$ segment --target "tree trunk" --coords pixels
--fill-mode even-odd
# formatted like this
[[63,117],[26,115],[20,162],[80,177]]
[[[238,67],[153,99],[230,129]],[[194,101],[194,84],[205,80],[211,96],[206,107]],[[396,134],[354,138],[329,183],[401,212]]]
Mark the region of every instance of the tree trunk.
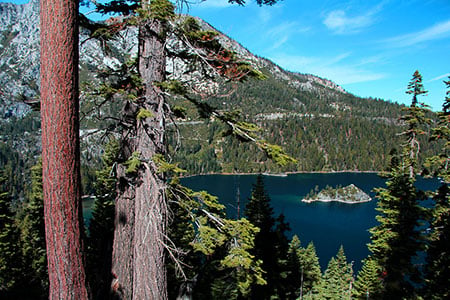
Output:
[[80,235],[81,205],[81,192],[79,142],[78,66],[78,25],[77,21],[78,7],[78,0],[41,0],[40,26],[41,32],[41,105],[42,127],[42,154],[43,176],[44,208],[49,279],[50,287],[50,299],[87,299],[87,295],[82,257],[82,245]]
[[165,154],[164,133],[165,129],[164,116],[164,99],[160,91],[152,83],[165,80],[165,59],[163,31],[165,26],[158,20],[150,19],[144,24],[139,26],[139,72],[144,84],[144,91],[141,100],[137,102],[138,107],[134,109],[134,115],[140,108],[151,112],[151,117],[135,120],[136,125],[132,134],[127,133],[123,142],[127,148],[128,156],[134,152],[139,152],[142,163],[136,178],[130,178],[122,166],[119,182],[119,195],[116,201],[115,236],[113,251],[113,274],[116,278],[113,283],[113,289],[117,295],[124,299],[167,299],[166,277],[164,243],[167,219],[167,209],[164,197],[164,178],[157,173],[157,168],[152,161],[154,154]]

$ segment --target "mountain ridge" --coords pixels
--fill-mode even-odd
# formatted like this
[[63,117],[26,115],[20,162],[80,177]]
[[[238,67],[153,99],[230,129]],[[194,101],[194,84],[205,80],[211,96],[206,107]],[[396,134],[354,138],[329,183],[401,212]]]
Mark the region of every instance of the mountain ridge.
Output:
[[[218,97],[210,99],[210,104],[219,109],[240,110],[244,120],[256,123],[263,129],[262,134],[269,142],[279,144],[298,160],[297,164],[282,168],[274,164],[251,144],[240,144],[231,138],[220,134],[227,129],[213,120],[201,120],[193,107],[186,119],[178,119],[183,145],[174,156],[190,174],[197,174],[213,172],[278,172],[351,170],[355,171],[382,170],[386,167],[390,150],[399,145],[399,138],[395,134],[401,130],[399,121],[402,105],[378,99],[359,98],[331,81],[313,75],[287,71],[269,60],[253,54],[238,42],[221,33],[208,23],[201,21],[200,25],[205,29],[217,31],[219,42],[235,51],[241,59],[252,64],[265,74],[267,79],[263,81],[251,80],[239,85],[228,98]],[[17,5],[0,3],[0,105],[1,122],[12,123],[4,125],[0,135],[15,150],[37,156],[40,149],[30,150],[26,147],[39,147],[39,132],[36,126],[24,125],[30,122],[38,123],[39,117],[22,101],[39,96],[39,1],[34,0],[27,4]],[[103,68],[114,68],[127,60],[137,52],[137,28],[129,28],[113,40],[106,42],[109,52],[100,51],[105,44],[89,37],[89,32],[80,28],[80,82],[98,82],[97,72]],[[83,116],[81,125],[84,145],[82,155],[85,164],[92,163],[92,157],[98,159],[102,143],[95,141],[92,132],[101,127],[87,116]],[[185,66],[174,58],[168,60],[166,67],[169,77],[184,76]],[[82,90],[81,95],[82,115],[86,110],[86,95]],[[180,43],[173,39],[167,45],[173,49]],[[192,78],[199,75],[194,71],[186,75]],[[176,138],[169,136],[169,142],[177,143]],[[18,130],[23,127],[28,134],[21,134]],[[423,146],[424,151],[428,151],[428,145]],[[168,132],[174,129],[169,127]]]
[[[0,3],[0,86],[4,105],[0,109],[0,113],[5,115],[9,110],[9,114],[15,114],[21,116],[27,112],[27,106],[21,102],[15,100],[23,96],[28,97],[34,97],[38,95],[39,85],[39,0],[33,0],[28,3],[19,5],[8,3]],[[238,42],[230,38],[203,20],[196,18],[203,26],[220,33],[221,43],[232,50],[245,59],[254,63],[260,68],[267,68],[277,78],[290,81],[293,86],[309,92],[317,85],[344,93],[347,93],[343,88],[331,81],[311,74],[304,74],[297,72],[286,71],[268,59],[253,54]],[[80,64],[112,65],[115,59],[102,54],[97,42],[88,38],[85,31],[80,29]],[[126,52],[137,53],[136,43],[129,43],[137,32],[133,32],[126,44],[133,46],[120,49]]]

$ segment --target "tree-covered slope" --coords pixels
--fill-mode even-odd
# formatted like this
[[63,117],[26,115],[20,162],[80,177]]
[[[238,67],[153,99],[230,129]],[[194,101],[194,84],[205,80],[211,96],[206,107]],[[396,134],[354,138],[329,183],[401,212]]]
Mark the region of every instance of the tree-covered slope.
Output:
[[[256,123],[263,129],[264,135],[269,142],[283,146],[288,153],[298,160],[298,163],[281,168],[268,159],[251,144],[243,144],[217,130],[222,125],[214,120],[204,122],[197,120],[194,113],[183,120],[179,120],[177,129],[181,137],[181,146],[176,155],[182,166],[193,173],[222,172],[263,172],[356,170],[363,171],[386,169],[388,153],[400,144],[398,134],[402,125],[398,120],[403,106],[377,99],[363,99],[342,91],[316,84],[313,89],[307,91],[295,86],[293,82],[304,75],[285,72],[287,79],[279,78],[264,68],[267,79],[249,81],[238,87],[235,93],[225,100],[221,98],[213,99],[213,106],[230,110],[237,109],[242,111],[243,119]],[[423,143],[425,152],[431,151],[427,143]]]
[[[213,93],[214,86],[203,87],[210,96],[207,103],[219,109],[241,111],[241,119],[259,124],[268,142],[279,144],[299,162],[280,169],[252,144],[243,144],[226,134],[222,125],[214,119],[202,121],[192,105],[184,117],[176,120],[177,126],[172,123],[169,141],[176,152],[173,156],[192,174],[214,172],[262,172],[364,170],[380,170],[386,168],[386,158],[391,149],[398,145],[399,118],[402,106],[378,99],[366,99],[357,97],[345,91],[333,82],[312,75],[288,72],[269,61],[251,53],[237,42],[220,33],[220,43],[234,50],[241,58],[259,69],[265,76],[266,80],[251,80],[238,85],[228,85],[225,93]],[[0,100],[2,117],[0,131],[3,143],[23,161],[28,162],[30,152],[35,158],[41,144],[35,140],[39,135],[39,126],[29,125],[38,122],[38,114],[30,115],[30,109],[23,103],[38,97],[39,76],[38,9],[39,1],[33,0],[24,5],[0,4]],[[113,120],[120,112],[121,103],[105,103],[100,107],[101,97],[87,93],[83,82],[89,83],[90,88],[99,87],[102,79],[99,73],[117,67],[119,61],[130,59],[136,52],[136,30],[128,30],[113,40],[100,42],[90,38],[89,33],[82,28],[80,38],[80,75],[81,85],[83,157],[85,166],[98,163],[105,129],[113,127]],[[166,69],[169,76],[193,80],[201,87],[202,82],[196,69],[189,69],[180,61],[169,57]],[[27,134],[17,138],[17,124],[27,127]],[[176,50],[179,43],[175,40],[171,40],[168,47]],[[209,24],[201,23],[205,29],[214,30]],[[427,143],[423,143],[425,153],[429,151]],[[172,106],[177,106],[179,100],[173,99]],[[105,119],[106,115],[114,118]]]

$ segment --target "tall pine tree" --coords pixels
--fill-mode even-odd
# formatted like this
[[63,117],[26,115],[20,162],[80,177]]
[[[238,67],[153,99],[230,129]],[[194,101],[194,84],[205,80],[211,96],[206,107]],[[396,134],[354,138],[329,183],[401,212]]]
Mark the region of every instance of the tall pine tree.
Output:
[[436,171],[432,174],[441,178],[443,182],[433,198],[435,202],[430,223],[426,264],[425,273],[425,278],[426,284],[424,297],[427,299],[448,299],[450,296],[450,190],[449,186],[450,182],[450,76],[445,83],[447,86],[447,95],[444,102],[442,112],[438,113],[439,119],[437,127],[433,129],[432,140],[438,141],[442,141],[444,145],[440,153],[429,160],[429,164]]
[[332,300],[345,299],[351,299],[352,294],[353,274],[352,263],[348,263],[345,255],[343,247],[341,246],[336,256],[331,258],[327,267],[323,275],[321,284],[319,288],[319,292],[318,299],[328,299]]
[[320,286],[322,278],[322,273],[320,268],[319,259],[316,253],[315,247],[312,241],[311,241],[304,250],[301,251],[301,255],[300,260],[301,264],[301,268],[303,275],[303,283],[301,291],[303,295],[309,295],[313,298],[313,292],[315,287]]
[[286,273],[286,295],[287,299],[297,299],[300,295],[300,291],[302,287],[303,280],[303,276],[300,263],[300,253],[302,249],[300,240],[297,235],[294,235],[290,241],[288,250],[287,254]]
[[31,189],[27,196],[27,200],[24,204],[23,211],[19,213],[24,216],[20,218],[19,224],[20,228],[22,251],[26,265],[27,280],[29,289],[33,290],[34,297],[43,299],[48,298],[48,279],[45,235],[44,212],[44,208],[42,184],[42,161],[39,159],[36,165],[31,168]]
[[[377,208],[379,214],[376,218],[380,224],[370,230],[371,238],[369,249],[372,253],[366,263],[377,264],[383,281],[382,290],[373,292],[387,299],[398,299],[414,297],[415,290],[413,282],[420,282],[418,268],[412,262],[418,251],[423,250],[422,235],[418,228],[422,225],[422,221],[424,217],[424,209],[419,202],[425,198],[424,193],[415,187],[416,177],[418,171],[417,160],[420,147],[417,136],[424,134],[423,128],[429,121],[426,117],[426,111],[417,100],[417,96],[425,93],[420,73],[416,71],[408,87],[407,93],[413,94],[412,105],[405,109],[406,113],[402,118],[406,125],[406,130],[402,134],[404,142],[399,156],[391,159],[391,169],[386,183],[387,188],[376,189],[378,199]],[[380,286],[372,276],[373,281],[371,285],[376,288]]]
[[[153,157],[167,154],[165,139],[168,108],[165,97],[169,91],[187,96],[186,88],[179,82],[166,82],[167,38],[172,25],[181,25],[174,21],[174,6],[169,0],[133,1],[118,0],[110,1],[107,5],[98,3],[98,9],[103,13],[122,13],[125,17],[106,30],[110,32],[130,24],[138,27],[138,44],[137,71],[132,74],[132,80],[125,85],[132,88],[126,91],[120,88],[126,104],[124,109],[126,128],[122,136],[122,160],[118,167],[119,180],[116,207],[112,270],[114,278],[113,289],[118,296],[131,299],[167,299],[165,259],[168,215],[168,207],[165,196],[166,183],[163,173],[158,171],[158,166]],[[226,76],[231,80],[239,80],[249,74],[244,65],[235,64],[230,68],[226,66],[235,55],[219,46],[214,53],[199,51],[180,51],[184,59],[207,53],[208,59],[197,59],[197,62],[205,62],[216,74]],[[218,46],[213,34],[200,35],[196,32],[183,32],[183,41],[191,47],[208,44]],[[242,123],[232,123],[229,117],[215,112],[215,117],[219,117],[237,132],[246,136],[250,140],[255,141],[254,135],[246,134],[254,129]],[[280,156],[280,148],[270,147],[266,142],[258,141],[260,148],[264,149],[271,157]],[[273,5],[277,0],[256,0],[258,4]],[[230,3],[244,4],[246,0],[229,0]],[[202,98],[202,103],[196,103],[200,106],[208,107]],[[214,114],[209,110],[210,116]]]
[[381,274],[380,268],[376,260],[368,258],[363,261],[362,269],[358,273],[354,286],[353,292],[353,296],[357,299],[382,299],[380,292],[383,290]]
[[78,0],[40,0],[40,82],[42,145],[43,184],[47,258],[48,262],[49,284],[50,299],[84,299],[88,297],[83,260],[83,247],[81,237],[82,229],[80,223],[82,223],[79,127],[78,56]]
[[322,276],[318,259],[313,242],[310,242],[306,248],[302,247],[299,239],[297,235],[294,235],[289,245],[286,268],[287,277],[285,282],[287,291],[286,295],[287,299],[299,299],[297,298],[305,299],[308,297],[312,299],[314,298],[313,292],[313,288],[319,286],[321,281]]
[[282,214],[275,220],[273,209],[270,203],[270,198],[265,189],[263,175],[258,175],[252,190],[251,196],[245,208],[245,216],[251,223],[260,229],[255,238],[255,246],[252,251],[256,259],[262,260],[262,269],[266,272],[265,277],[268,285],[260,286],[254,286],[251,293],[253,299],[268,299],[272,296],[277,297],[284,297],[285,289],[285,284],[284,279],[279,276],[284,272],[288,245],[285,233],[289,229],[289,225],[284,221],[284,217]]
[[7,189],[8,184],[2,170],[0,173],[0,298],[12,299],[16,297],[20,292],[22,282],[21,281],[22,276],[21,275],[22,259],[20,252],[19,231],[15,224],[14,215],[10,208],[11,200]]

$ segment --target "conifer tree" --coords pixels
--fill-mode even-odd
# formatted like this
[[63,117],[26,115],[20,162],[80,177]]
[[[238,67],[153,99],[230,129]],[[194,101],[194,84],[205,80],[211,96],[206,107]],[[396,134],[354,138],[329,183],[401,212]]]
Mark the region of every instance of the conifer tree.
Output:
[[436,203],[433,209],[433,217],[430,226],[431,232],[429,238],[425,271],[425,278],[424,299],[448,299],[450,296],[450,214],[450,190],[448,182],[441,185],[441,186],[433,198]]
[[303,282],[302,295],[312,295],[315,287],[319,286],[321,283],[322,273],[320,268],[319,259],[316,253],[315,247],[312,241],[311,241],[304,250],[301,251],[300,264],[301,262],[301,268],[303,272]]
[[427,92],[424,88],[422,81],[422,77],[418,70],[416,70],[411,80],[408,85],[406,93],[411,95],[413,96],[411,106],[414,107],[418,104],[418,101],[417,96],[428,93]]
[[4,295],[3,298],[13,298],[15,294],[20,289],[21,279],[21,268],[22,258],[20,254],[19,232],[14,222],[14,215],[10,208],[11,199],[7,190],[8,183],[7,183],[2,170],[0,173],[0,295]]
[[49,299],[86,299],[88,295],[82,255],[83,249],[81,238],[82,211],[81,206],[80,147],[79,137],[78,44],[78,0],[40,0],[40,82],[42,146],[43,183],[47,257],[49,280]]
[[319,288],[319,299],[351,299],[352,294],[353,274],[352,263],[348,263],[345,255],[343,247],[341,246],[336,256],[331,258],[322,279],[321,285]]
[[297,299],[300,295],[303,283],[303,271],[300,262],[300,258],[302,249],[300,240],[297,235],[294,235],[290,241],[288,250],[287,254],[286,273],[286,295],[287,299]]
[[112,282],[111,271],[112,249],[114,229],[114,213],[115,209],[114,202],[116,195],[116,187],[115,164],[117,163],[120,144],[117,140],[113,139],[106,146],[102,158],[103,168],[96,172],[95,192],[96,196],[91,219],[89,223],[89,234],[87,240],[87,266],[86,266],[89,284],[91,291],[95,299],[109,299],[111,280]]
[[310,242],[306,248],[302,247],[299,239],[297,235],[294,235],[289,245],[286,268],[287,278],[285,282],[287,289],[286,297],[289,299],[298,299],[299,297],[302,299],[314,299],[314,294],[313,288],[317,288],[320,284],[322,276],[318,259],[313,242]]
[[[208,58],[196,61],[201,63],[206,61],[212,72],[231,80],[241,80],[252,72],[247,64],[237,62],[235,56],[232,52],[222,48],[215,38],[215,34],[202,31],[193,18],[188,18],[181,25],[175,22],[174,6],[169,0],[133,1],[118,0],[103,4],[97,3],[98,10],[103,13],[120,13],[125,17],[107,28],[101,26],[100,30],[95,30],[94,35],[112,35],[125,26],[134,24],[138,29],[138,56],[131,69],[125,85],[127,90],[122,86],[114,88],[109,87],[110,95],[119,94],[125,98],[124,121],[126,130],[122,134],[121,160],[118,166],[118,196],[116,200],[115,231],[113,250],[113,290],[118,296],[129,299],[167,299],[165,260],[168,207],[164,194],[166,188],[164,172],[160,172],[155,158],[166,155],[165,133],[166,133],[165,121],[168,114],[168,107],[165,98],[168,93],[184,96],[203,110],[207,117],[216,117],[231,127],[234,134],[248,141],[253,141],[270,156],[285,161],[288,157],[282,153],[281,149],[255,137],[255,127],[243,122],[235,122],[231,114],[221,114],[204,102],[188,96],[186,87],[179,81],[166,81],[167,38],[171,28],[182,32],[184,43],[195,47],[204,47],[206,52],[193,50],[195,54],[206,53]],[[257,0],[258,4],[273,5],[276,0]],[[244,0],[229,0],[230,3],[245,4]],[[182,51],[183,59],[191,58],[191,53],[186,58],[187,51]]]
[[44,212],[43,194],[42,185],[42,162],[40,158],[36,164],[31,169],[31,190],[24,205],[23,213],[21,212],[22,217],[19,222],[21,239],[22,251],[26,265],[26,275],[29,288],[33,290],[32,294],[37,298],[48,298],[48,278],[46,252],[45,235]]
[[432,174],[442,179],[442,183],[433,198],[435,205],[432,210],[432,214],[429,231],[425,272],[425,293],[424,298],[429,299],[448,299],[450,296],[450,196],[450,170],[449,166],[450,160],[450,76],[449,80],[445,82],[448,88],[442,111],[438,113],[439,119],[437,127],[433,129],[432,140],[443,142],[444,146],[439,154],[429,159],[428,164],[435,170]]
[[358,273],[354,286],[353,292],[353,296],[357,299],[382,299],[380,293],[383,289],[380,268],[376,261],[370,258],[368,258],[363,261],[362,269]]
[[[413,297],[415,291],[412,282],[419,282],[417,266],[411,261],[418,251],[423,250],[422,236],[418,228],[421,226],[425,210],[419,203],[425,197],[424,193],[415,187],[416,176],[418,172],[417,159],[420,147],[417,136],[424,134],[423,128],[429,121],[426,116],[425,106],[417,102],[417,96],[424,93],[420,72],[415,72],[413,78],[408,86],[408,92],[413,94],[412,106],[405,109],[406,113],[402,118],[406,125],[406,129],[402,134],[404,141],[399,156],[391,159],[391,169],[386,183],[387,188],[376,189],[378,199],[377,208],[379,214],[376,218],[379,224],[370,230],[371,238],[369,249],[372,253],[366,263],[376,263],[380,269],[380,276],[383,280],[383,290],[374,293],[388,299]],[[373,287],[381,287],[378,285],[373,283]]]
[[270,203],[270,198],[265,189],[263,175],[258,175],[252,190],[251,196],[245,208],[245,216],[251,223],[260,229],[255,238],[255,247],[252,251],[256,258],[263,261],[262,267],[266,274],[267,285],[261,286],[255,286],[252,290],[252,298],[265,299],[272,296],[284,297],[285,287],[285,281],[278,275],[284,272],[288,245],[285,233],[289,229],[289,225],[284,221],[284,216],[281,215],[275,219],[273,209]]

